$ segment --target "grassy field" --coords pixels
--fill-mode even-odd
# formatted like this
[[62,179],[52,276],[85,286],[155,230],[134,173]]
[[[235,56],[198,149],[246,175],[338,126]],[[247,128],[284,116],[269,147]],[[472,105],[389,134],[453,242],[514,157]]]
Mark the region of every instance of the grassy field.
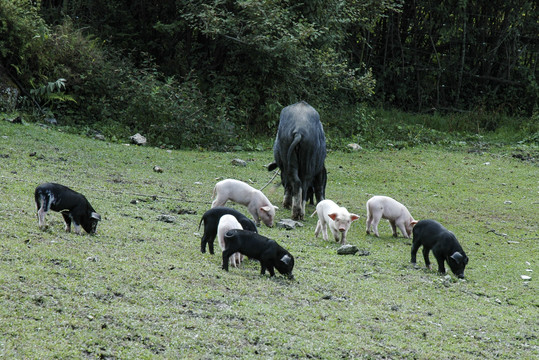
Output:
[[[539,295],[537,281],[539,273],[539,168],[536,161],[522,161],[530,149],[478,147],[460,142],[450,147],[422,147],[385,151],[329,152],[326,164],[328,171],[327,197],[361,215],[348,234],[348,242],[370,253],[366,256],[337,256],[338,243],[313,237],[317,217],[305,219],[303,227],[294,230],[260,227],[260,233],[276,240],[296,257],[295,280],[259,275],[259,263],[248,259],[241,268],[222,271],[220,255],[200,254],[199,218],[210,207],[212,187],[221,178],[237,178],[261,189],[272,177],[263,166],[272,160],[272,151],[225,153],[167,150],[123,145],[74,136],[32,125],[15,125],[0,121],[0,358],[41,359],[61,358],[138,359],[169,358],[209,359],[230,358],[319,359],[535,359],[539,357]],[[405,204],[416,219],[435,218],[455,233],[470,259],[463,281],[425,269],[422,257],[418,255],[418,270],[410,265],[410,239],[392,237],[388,223],[380,223],[380,238],[365,235],[365,202],[374,194],[391,196]],[[39,231],[32,192],[40,182],[60,182],[86,195],[103,219],[95,236],[64,233],[62,215],[51,212],[47,217],[49,230]],[[263,191],[279,207],[283,191],[272,184]],[[159,222],[159,215],[174,215],[174,223]],[[232,166],[234,157],[247,161],[247,167]],[[279,209],[277,218],[289,218],[289,210]],[[153,172],[155,164],[163,169],[162,173]],[[246,208],[230,205],[245,213]]]

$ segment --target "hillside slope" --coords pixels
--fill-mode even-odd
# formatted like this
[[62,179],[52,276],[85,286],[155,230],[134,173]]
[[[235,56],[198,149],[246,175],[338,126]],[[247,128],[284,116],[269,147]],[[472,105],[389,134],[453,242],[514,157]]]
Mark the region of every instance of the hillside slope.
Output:
[[[327,197],[361,215],[348,234],[348,242],[369,253],[365,256],[337,256],[338,243],[314,237],[316,217],[306,219],[303,227],[294,230],[260,227],[260,233],[276,240],[296,257],[295,280],[260,275],[260,264],[248,259],[240,269],[221,270],[221,255],[200,254],[199,217],[210,207],[212,187],[220,178],[237,178],[261,189],[273,176],[263,166],[272,160],[272,151],[228,153],[174,151],[109,143],[71,135],[33,125],[0,124],[0,356],[7,358],[280,358],[459,359],[514,358],[529,359],[539,357],[538,289],[539,229],[538,166],[530,162],[486,152],[469,152],[465,145],[454,149],[427,147],[391,151],[329,152],[327,160],[328,178]],[[380,223],[380,238],[365,235],[365,202],[374,194],[388,195],[405,204],[416,219],[435,218],[455,233],[470,258],[465,281],[424,269],[423,257],[418,256],[419,270],[410,266],[410,239],[392,238],[388,222]],[[59,182],[83,193],[103,218],[95,236],[64,233],[61,214],[48,213],[49,230],[38,230],[32,191],[41,182]],[[280,206],[282,191],[274,182],[263,191],[275,205]],[[234,157],[247,161],[247,167],[232,166]],[[172,223],[159,221],[161,214],[175,217]],[[289,211],[280,208],[277,218],[289,218]],[[152,170],[155,164],[163,169],[162,174]],[[246,208],[229,204],[246,214]]]

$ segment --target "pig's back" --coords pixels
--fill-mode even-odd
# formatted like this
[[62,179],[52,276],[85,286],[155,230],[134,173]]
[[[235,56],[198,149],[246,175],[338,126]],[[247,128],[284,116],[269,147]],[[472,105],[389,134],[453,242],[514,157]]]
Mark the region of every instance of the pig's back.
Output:
[[435,220],[425,219],[427,220],[421,220],[414,226],[413,231],[413,235],[414,241],[420,241],[423,243],[434,243],[445,237],[453,234]]

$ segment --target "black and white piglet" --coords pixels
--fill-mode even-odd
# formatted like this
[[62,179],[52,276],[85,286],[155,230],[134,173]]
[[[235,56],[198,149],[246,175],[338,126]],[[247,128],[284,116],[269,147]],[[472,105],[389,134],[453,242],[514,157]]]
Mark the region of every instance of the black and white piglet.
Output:
[[432,220],[420,220],[413,228],[413,242],[411,252],[411,263],[415,265],[417,252],[420,246],[423,246],[423,254],[426,266],[430,269],[429,252],[431,249],[438,262],[438,271],[443,274],[445,271],[444,261],[446,260],[452,272],[459,278],[464,278],[464,269],[468,262],[468,258],[457,240],[456,236],[436,221]]
[[266,270],[270,273],[270,277],[275,275],[274,267],[282,274],[293,279],[292,271],[294,266],[294,257],[286,250],[274,241],[251,231],[234,229],[227,232],[224,236],[226,247],[222,254],[223,263],[222,268],[228,272],[229,257],[234,253],[238,252],[252,259],[259,260],[261,265],[261,274],[264,275]]
[[66,224],[65,229],[69,233],[71,230],[71,223],[73,222],[76,234],[81,234],[80,226],[88,233],[92,234],[96,232],[97,224],[101,220],[101,216],[96,212],[85,197],[85,196],[63,185],[52,183],[45,183],[38,186],[35,190],[35,200],[37,208],[37,214],[40,228],[46,228],[45,217],[46,213],[50,210],[61,212]]
[[226,214],[233,215],[242,226],[242,228],[250,231],[257,232],[257,228],[254,222],[238,211],[234,209],[226,207],[214,207],[203,214],[199,224],[199,230],[203,221],[204,223],[204,233],[201,239],[201,252],[206,253],[206,244],[208,244],[210,254],[214,254],[214,241],[217,234],[219,221],[222,216]]

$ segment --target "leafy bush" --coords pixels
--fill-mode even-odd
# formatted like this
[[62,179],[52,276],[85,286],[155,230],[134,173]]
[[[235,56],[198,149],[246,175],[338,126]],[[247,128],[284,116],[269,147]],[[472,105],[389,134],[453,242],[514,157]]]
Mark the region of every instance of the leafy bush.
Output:
[[34,8],[22,1],[9,4],[2,2],[0,12],[4,19],[0,32],[10,36],[3,37],[2,64],[16,69],[20,84],[26,91],[25,111],[33,112],[37,103],[42,113],[35,112],[34,119],[41,120],[43,115],[56,117],[59,124],[74,130],[91,128],[103,133],[113,139],[124,139],[136,132],[144,133],[152,144],[179,147],[202,147],[218,149],[234,141],[233,133],[234,127],[226,112],[209,111],[210,107],[198,88],[198,79],[193,74],[181,80],[175,77],[163,79],[148,56],[138,69],[128,57],[102,46],[103,42],[96,38],[84,35],[81,30],[75,29],[69,18],[62,24],[50,29],[39,20]]
[[153,143],[186,148],[202,147],[207,148],[221,148],[232,140],[234,127],[225,114],[215,114],[207,112],[206,102],[199,89],[196,77],[190,77],[181,82],[171,76],[164,81],[157,80],[157,74],[148,68],[142,70],[132,68],[124,74],[127,81],[121,84],[119,91],[123,98],[127,97],[129,100],[122,115],[122,122],[129,124],[130,128],[146,134]]
[[133,56],[136,67],[144,62],[144,52],[152,55],[164,75],[182,77],[195,75],[209,107],[240,129],[259,134],[276,129],[279,112],[282,107],[301,100],[331,103],[338,106],[371,96],[374,85],[374,79],[370,70],[361,64],[351,64],[348,50],[341,48],[345,38],[357,39],[351,29],[363,28],[393,5],[393,1],[370,4],[351,2],[345,3],[339,0],[309,2],[305,4],[269,1],[235,1],[167,0],[141,6],[117,0],[104,3],[84,2],[52,3],[42,4],[42,12],[50,22],[57,22],[65,13],[77,20],[77,27],[87,27],[103,38],[110,39],[112,45],[124,49],[137,49]]
[[24,0],[0,1],[0,63],[5,71],[14,72],[24,81],[28,81],[38,74],[43,55],[40,50],[41,40],[48,37],[48,28],[39,15],[36,7],[32,5],[32,2]]
[[181,81],[174,76],[161,80],[150,58],[140,68],[136,68],[128,58],[120,58],[118,54],[108,53],[102,62],[90,64],[87,69],[80,69],[81,73],[75,72],[74,87],[78,100],[77,104],[67,104],[63,114],[70,114],[66,120],[69,125],[83,124],[92,126],[110,137],[126,138],[136,132],[144,134],[151,144],[187,148],[202,147],[221,148],[230,141],[233,127],[225,116],[212,116],[204,98],[198,89],[198,82],[194,75]]

